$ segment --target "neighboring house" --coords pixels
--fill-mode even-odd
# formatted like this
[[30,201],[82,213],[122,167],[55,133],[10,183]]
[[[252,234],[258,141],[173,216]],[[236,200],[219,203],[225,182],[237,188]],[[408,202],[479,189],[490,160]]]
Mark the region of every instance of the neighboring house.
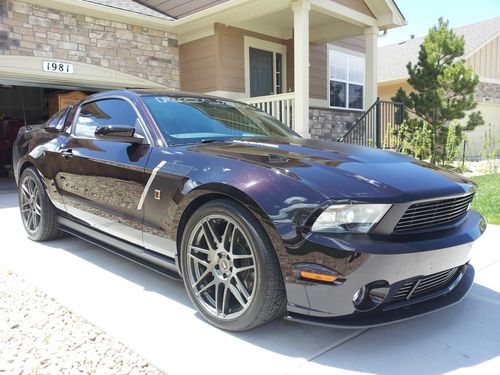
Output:
[[[455,33],[464,37],[465,41],[465,53],[463,57],[467,64],[473,68],[480,80],[474,96],[479,104],[475,110],[481,111],[486,125],[478,127],[466,135],[468,140],[466,154],[469,158],[479,158],[485,132],[490,124],[496,137],[500,137],[500,17],[496,17],[454,29]],[[407,83],[408,75],[406,66],[409,61],[417,63],[419,48],[424,38],[416,38],[400,43],[378,48],[379,59],[378,64],[378,95],[383,99],[388,100],[395,95],[396,91],[401,87],[407,91],[411,91],[411,86]]]
[[[294,128],[301,135],[332,140],[342,135],[377,98],[377,41],[379,32],[405,24],[405,20],[393,0],[202,0],[198,1],[118,0],[0,0],[0,99],[8,97],[12,106],[21,106],[12,102],[17,94],[24,97],[23,111],[32,109],[40,118],[48,91],[78,90],[90,92],[113,88],[163,88],[213,94],[242,100],[259,106]],[[47,63],[69,63],[71,72],[53,72]]]

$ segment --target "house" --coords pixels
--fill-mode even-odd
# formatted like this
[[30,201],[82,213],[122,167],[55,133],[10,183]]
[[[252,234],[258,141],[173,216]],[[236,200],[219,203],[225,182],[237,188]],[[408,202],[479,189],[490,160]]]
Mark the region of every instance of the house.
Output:
[[343,134],[377,98],[377,40],[380,32],[405,24],[404,18],[393,0],[207,0],[200,1],[114,0],[0,0],[0,112],[34,121],[47,115],[47,96],[74,90],[88,93],[111,88],[163,88],[212,94],[241,100],[258,106],[292,127],[301,135],[334,140]]
[[[478,127],[467,134],[467,146],[466,155],[471,158],[479,158],[485,132],[490,124],[496,137],[500,137],[500,17],[496,17],[454,29],[455,33],[464,37],[465,41],[465,53],[463,57],[467,64],[472,67],[479,77],[480,82],[475,92],[475,98],[479,104],[475,110],[481,111],[486,124]],[[411,91],[411,86],[407,83],[408,75],[406,65],[409,61],[417,63],[419,48],[425,38],[415,38],[401,43],[385,46],[378,49],[379,58],[378,63],[378,95],[383,99],[388,100],[395,95],[396,91],[401,87],[406,91]]]

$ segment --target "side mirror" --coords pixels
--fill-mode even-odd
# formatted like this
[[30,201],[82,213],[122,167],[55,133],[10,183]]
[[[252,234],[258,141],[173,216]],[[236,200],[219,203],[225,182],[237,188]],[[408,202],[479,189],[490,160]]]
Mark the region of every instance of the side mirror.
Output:
[[104,126],[98,126],[96,129],[94,134],[97,139],[120,142],[143,144],[144,138],[139,135],[135,135],[135,128],[131,126],[123,125],[106,125]]

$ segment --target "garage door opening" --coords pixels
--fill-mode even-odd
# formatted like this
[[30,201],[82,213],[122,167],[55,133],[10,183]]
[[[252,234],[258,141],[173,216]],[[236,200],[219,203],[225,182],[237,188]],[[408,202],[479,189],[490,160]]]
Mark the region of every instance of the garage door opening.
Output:
[[12,167],[12,147],[17,135],[19,129],[23,126],[45,123],[53,114],[66,107],[72,105],[81,99],[97,91],[97,90],[90,91],[86,89],[65,88],[32,86],[20,86],[16,85],[0,84],[0,174],[8,174]]

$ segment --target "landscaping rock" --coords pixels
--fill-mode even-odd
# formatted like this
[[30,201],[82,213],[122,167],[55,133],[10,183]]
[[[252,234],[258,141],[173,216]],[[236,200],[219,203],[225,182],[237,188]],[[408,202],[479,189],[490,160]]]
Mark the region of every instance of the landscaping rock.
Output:
[[0,374],[73,374],[77,373],[92,374],[163,374],[159,370],[119,342],[77,315],[59,304],[54,300],[15,274],[0,265]]

